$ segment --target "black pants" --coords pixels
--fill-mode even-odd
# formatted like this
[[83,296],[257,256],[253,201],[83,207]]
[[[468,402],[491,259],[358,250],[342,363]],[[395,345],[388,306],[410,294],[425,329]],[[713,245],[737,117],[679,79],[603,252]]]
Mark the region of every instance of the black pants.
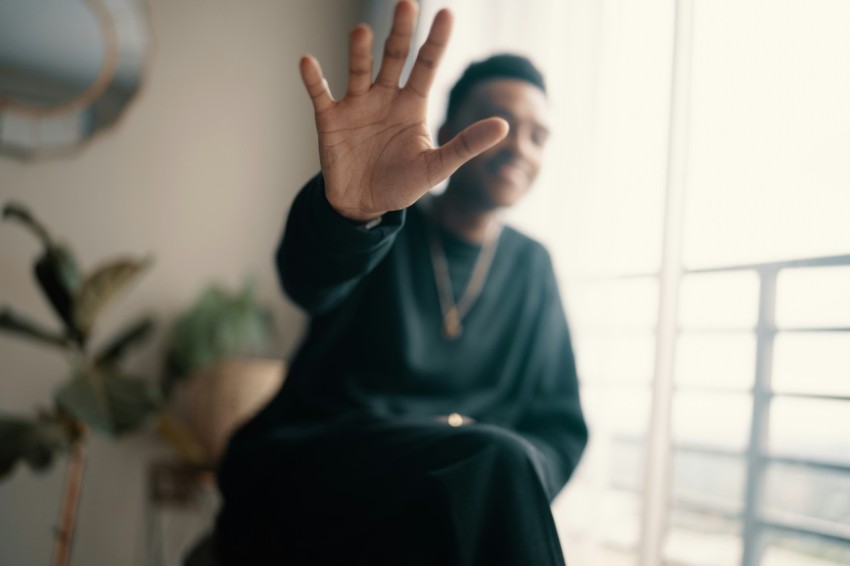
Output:
[[284,426],[257,434],[243,431],[233,439],[218,476],[224,503],[216,527],[217,552],[223,564],[339,565],[499,565],[536,566],[560,565],[564,562],[543,479],[542,454],[519,435],[497,426],[473,423],[454,428],[443,422],[422,418],[389,421],[358,417],[317,425]]

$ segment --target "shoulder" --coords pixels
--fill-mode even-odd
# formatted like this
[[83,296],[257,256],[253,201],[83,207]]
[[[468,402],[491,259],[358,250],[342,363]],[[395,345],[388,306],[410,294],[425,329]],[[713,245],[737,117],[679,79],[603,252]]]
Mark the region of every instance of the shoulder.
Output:
[[516,266],[531,270],[539,276],[542,272],[553,273],[552,260],[549,252],[545,245],[511,225],[504,225],[500,244],[506,255],[519,264]]
[[545,245],[532,237],[511,226],[505,226],[502,233],[503,254],[499,271],[508,282],[507,293],[519,298],[526,313],[534,319],[534,323],[550,328],[562,326],[565,316],[560,297],[558,281],[550,254]]

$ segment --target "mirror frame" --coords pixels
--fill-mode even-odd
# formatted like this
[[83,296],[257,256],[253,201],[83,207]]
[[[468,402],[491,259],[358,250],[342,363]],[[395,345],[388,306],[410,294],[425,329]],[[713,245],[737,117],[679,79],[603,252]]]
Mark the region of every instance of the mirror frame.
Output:
[[[102,34],[104,49],[103,61],[95,79],[83,92],[71,99],[49,106],[29,105],[0,94],[0,154],[25,160],[64,155],[79,151],[105,131],[111,130],[137,98],[144,85],[153,51],[153,40],[151,31],[149,5],[145,0],[79,0],[89,8],[99,24]],[[117,110],[102,123],[94,123],[89,132],[82,126],[82,120],[86,114],[96,110],[96,105],[112,92],[120,89],[115,84],[122,53],[131,51],[140,54],[137,64],[130,68],[135,78],[134,88]],[[80,126],[75,139],[54,142],[41,140],[41,132],[52,124],[79,118]],[[139,40],[134,43],[116,22],[115,11],[129,4],[130,10],[121,10],[122,14],[137,14],[132,24],[139,29]],[[11,122],[14,127],[27,129],[26,139],[21,143],[15,143],[11,136],[7,137],[5,128]]]

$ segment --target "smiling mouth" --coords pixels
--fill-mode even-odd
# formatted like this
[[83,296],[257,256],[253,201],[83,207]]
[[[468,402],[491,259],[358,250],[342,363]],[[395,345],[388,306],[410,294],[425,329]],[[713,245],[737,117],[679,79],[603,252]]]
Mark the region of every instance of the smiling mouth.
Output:
[[522,168],[516,165],[509,163],[504,163],[496,166],[494,169],[496,175],[501,178],[516,183],[523,183],[528,181],[528,173]]

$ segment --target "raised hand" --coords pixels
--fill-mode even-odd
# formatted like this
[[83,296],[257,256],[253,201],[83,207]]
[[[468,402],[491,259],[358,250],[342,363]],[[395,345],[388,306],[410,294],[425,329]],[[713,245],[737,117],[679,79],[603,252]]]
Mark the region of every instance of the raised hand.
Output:
[[410,49],[418,6],[412,1],[402,0],[396,6],[391,33],[386,41],[382,64],[373,84],[371,51],[373,34],[367,25],[359,25],[352,31],[350,40],[348,90],[340,101],[333,100],[316,58],[304,56],[300,64],[302,78],[313,103],[319,142],[320,160],[328,201],[342,215],[353,220],[366,221],[388,212],[408,207],[466,162],[500,141],[507,134],[508,124],[500,118],[490,118],[471,125],[441,147],[434,148],[426,122],[427,100],[440,59],[450,36],[452,18],[449,10],[442,10],[436,15],[427,39],[419,53],[406,85],[399,87],[400,75]]

